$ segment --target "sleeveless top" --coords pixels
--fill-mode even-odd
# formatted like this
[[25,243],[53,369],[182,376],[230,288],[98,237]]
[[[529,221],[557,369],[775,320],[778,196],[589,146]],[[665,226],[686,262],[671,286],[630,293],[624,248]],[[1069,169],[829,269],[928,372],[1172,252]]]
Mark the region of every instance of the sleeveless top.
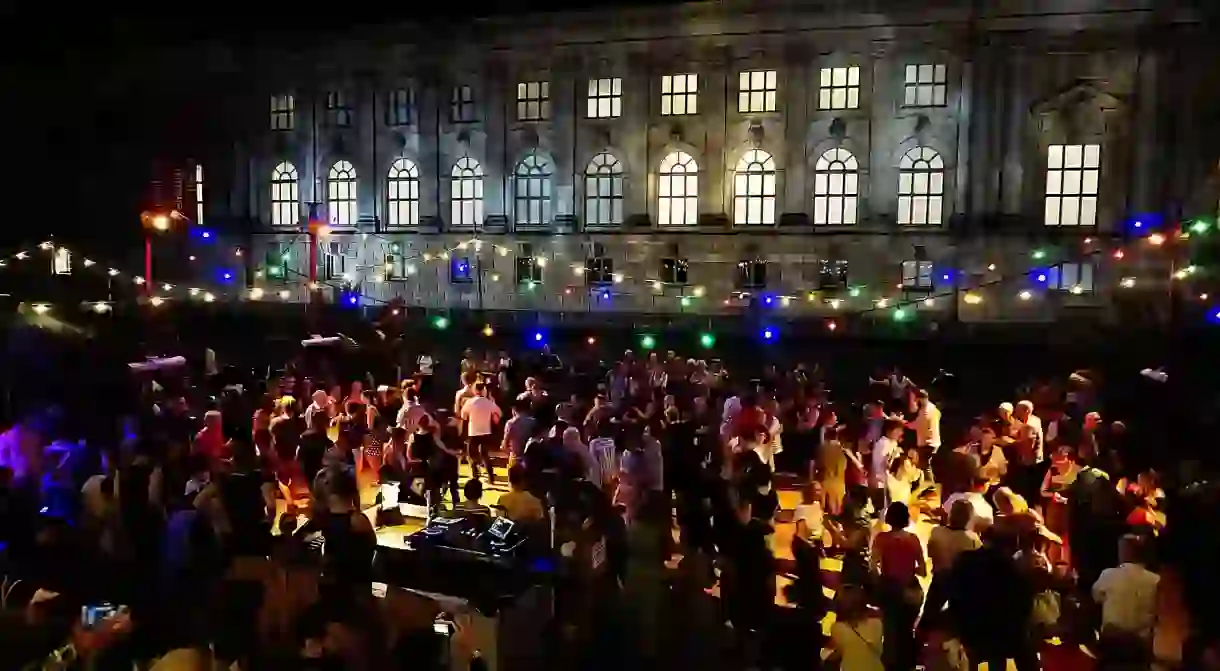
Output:
[[266,520],[265,505],[262,493],[262,485],[265,480],[262,473],[257,471],[239,471],[224,476],[219,483],[221,501],[230,524],[230,528],[224,542],[229,556],[265,556],[269,550],[270,534],[270,527]]

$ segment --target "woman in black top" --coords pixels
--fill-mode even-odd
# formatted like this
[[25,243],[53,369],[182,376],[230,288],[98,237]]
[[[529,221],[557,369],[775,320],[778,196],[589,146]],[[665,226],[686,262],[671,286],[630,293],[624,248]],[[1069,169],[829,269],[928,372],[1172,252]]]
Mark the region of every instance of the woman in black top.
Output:
[[243,441],[231,441],[233,464],[231,471],[221,475],[204,489],[196,499],[195,507],[209,515],[217,532],[225,556],[231,561],[238,557],[266,557],[269,551],[271,526],[276,514],[274,475],[263,469],[252,445]]
[[325,510],[315,519],[310,521],[298,534],[321,530],[324,539],[322,598],[338,606],[355,604],[371,595],[372,562],[376,544],[376,536],[370,521],[360,510],[359,494],[354,474],[338,469],[332,474],[326,494]]

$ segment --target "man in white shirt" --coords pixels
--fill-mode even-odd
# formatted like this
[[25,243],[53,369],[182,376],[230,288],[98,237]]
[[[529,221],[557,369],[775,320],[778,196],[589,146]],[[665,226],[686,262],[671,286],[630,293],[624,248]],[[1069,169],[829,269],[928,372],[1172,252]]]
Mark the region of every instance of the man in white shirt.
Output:
[[994,523],[994,511],[990,503],[985,499],[985,493],[988,487],[988,482],[982,478],[977,477],[973,491],[954,493],[943,502],[943,508],[947,513],[952,511],[953,506],[957,501],[962,500],[969,502],[973,509],[973,514],[967,528],[977,534],[981,534]]
[[319,413],[329,416],[331,408],[327,392],[320,390],[316,390],[312,396],[312,403],[304,410],[304,421],[306,426],[312,426],[312,418],[314,414]]
[[1042,463],[1044,459],[1044,448],[1045,440],[1042,422],[1040,418],[1034,414],[1034,404],[1028,400],[1020,400],[1014,410],[1014,415],[1017,420],[1029,427],[1034,443],[1033,449],[1035,463]]
[[881,435],[873,444],[872,448],[868,480],[870,495],[872,499],[875,514],[883,515],[887,477],[890,466],[901,450],[898,442],[903,432],[903,423],[899,420],[887,418],[882,422]]
[[500,421],[502,413],[497,404],[486,396],[486,385],[480,382],[473,386],[474,397],[464,403],[461,409],[460,418],[467,422],[468,453],[474,480],[479,478],[478,463],[483,463],[487,470],[489,483],[495,484],[495,475],[489,459],[489,453],[494,443],[493,428]]
[[429,398],[433,387],[432,382],[436,361],[428,353],[424,352],[417,357],[416,376],[421,397],[426,399]]
[[1119,541],[1120,566],[1103,570],[1092,589],[1093,598],[1101,609],[1101,638],[1104,657],[1122,650],[1122,654],[1146,655],[1153,635],[1156,619],[1159,575],[1146,569],[1141,562],[1143,547],[1140,537],[1128,534]]
[[922,389],[917,392],[918,412],[915,418],[908,426],[916,432],[917,445],[922,451],[933,453],[941,447],[940,425],[941,413],[936,405],[931,402],[927,391]]

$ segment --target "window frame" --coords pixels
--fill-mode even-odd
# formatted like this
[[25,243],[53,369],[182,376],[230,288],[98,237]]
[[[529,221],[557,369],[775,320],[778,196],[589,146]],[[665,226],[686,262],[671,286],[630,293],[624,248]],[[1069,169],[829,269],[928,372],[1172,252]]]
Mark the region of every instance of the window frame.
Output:
[[204,189],[205,185],[204,176],[204,170],[201,163],[195,163],[194,185],[195,207],[195,224],[200,226],[204,225]]
[[[813,215],[812,220],[815,226],[845,226],[854,225],[859,222],[860,189],[859,168],[859,161],[850,150],[842,147],[834,147],[822,153],[815,163],[813,191]],[[833,206],[838,203],[838,221],[832,221]],[[835,169],[840,164],[843,169]]]
[[[291,254],[291,242],[274,242],[272,248],[267,251],[264,262],[266,270],[264,275],[268,282],[273,282],[279,284],[286,284],[289,280],[289,261],[284,257]],[[278,269],[279,273],[275,273],[272,269]]]
[[902,261],[900,268],[901,277],[900,286],[904,292],[930,292],[934,290],[934,277],[935,269],[932,261],[924,259],[910,259]]
[[[818,86],[818,104],[817,109],[821,111],[840,111],[861,109],[861,68],[858,64],[844,66],[828,66],[820,68]],[[840,105],[835,96],[841,92],[843,98]],[[843,76],[843,82],[838,81],[838,76],[841,72]]]
[[[1043,226],[1070,229],[1093,229],[1097,227],[1101,192],[1103,145],[1099,142],[1069,144],[1053,144],[1047,147],[1047,168],[1045,172]],[[1080,149],[1079,166],[1069,166],[1070,152],[1076,148]],[[1075,203],[1073,221],[1069,222],[1065,203]],[[1068,181],[1075,181],[1076,193],[1065,193]],[[1089,167],[1091,149],[1096,165]],[[1091,177],[1092,190],[1088,190]],[[1084,218],[1091,219],[1085,224]]]
[[[760,226],[775,225],[778,221],[776,213],[778,197],[778,172],[773,155],[762,149],[755,148],[747,151],[741,156],[735,168],[733,178],[733,199],[734,225],[747,226]],[[755,213],[750,210],[755,203],[759,212]]]
[[666,257],[661,259],[661,266],[660,270],[661,282],[666,285],[677,286],[687,286],[689,283],[689,263],[687,259],[682,257]]
[[[300,186],[299,173],[293,164],[288,161],[282,161],[273,168],[270,186],[271,222],[273,228],[282,229],[299,226],[300,221]],[[287,187],[291,192],[291,200],[281,198],[282,190]],[[292,223],[281,221],[287,214]],[[288,178],[280,179],[281,176],[289,174]]]
[[475,123],[479,121],[475,102],[474,86],[467,84],[458,84],[453,86],[451,93],[450,108],[450,122],[456,124]]
[[[1072,291],[1073,287],[1080,287],[1080,294],[1093,294],[1096,290],[1097,264],[1089,261],[1073,261],[1069,262],[1062,262],[1047,268],[1047,288],[1056,292],[1076,294]],[[1071,269],[1070,278],[1076,281],[1071,283],[1065,281],[1068,275],[1065,271]]]
[[324,277],[327,281],[341,280],[349,286],[352,282],[344,277],[348,272],[348,259],[352,260],[354,265],[355,258],[355,242],[332,241],[325,250]]
[[339,159],[333,163],[329,170],[326,182],[327,188],[327,210],[329,223],[333,228],[351,229],[356,227],[359,219],[358,176],[353,164],[345,159]]
[[[421,183],[418,165],[408,157],[398,157],[391,166],[387,174],[386,189],[386,228],[391,229],[408,229],[419,226],[420,189]],[[406,222],[401,222],[403,206],[406,210]],[[402,191],[405,186],[408,196],[402,197]]]
[[[907,63],[904,68],[903,100],[902,107],[907,108],[931,108],[947,106],[947,66],[942,63],[923,63],[913,64]],[[921,94],[927,92],[927,102],[921,101]]]
[[817,286],[819,291],[849,291],[849,261],[842,259],[821,259],[818,263],[818,281]]
[[739,72],[738,79],[738,113],[745,114],[750,114],[774,112],[778,110],[778,71],[774,69],[750,69]]
[[[461,286],[474,284],[476,280],[476,269],[471,256],[451,256],[449,260],[449,284]],[[467,270],[464,278],[459,275],[456,271],[461,263],[465,263]]]
[[534,254],[532,244],[528,243],[519,243],[518,252],[514,266],[514,279],[517,286],[529,284],[542,284],[544,279],[544,267],[537,262],[537,258]]
[[[661,105],[660,112],[662,116],[686,116],[698,114],[698,73],[679,73],[670,75],[661,75]],[[679,82],[681,90],[677,90]]]
[[270,96],[270,128],[274,131],[293,131],[295,126],[295,95],[290,93]]
[[766,259],[755,259],[739,260],[737,267],[737,288],[745,290],[763,290],[767,288],[769,278],[767,268],[769,264]]
[[[699,179],[700,173],[698,163],[692,155],[682,150],[675,150],[666,155],[661,161],[658,172],[657,218],[659,227],[672,229],[692,227],[698,225],[699,209]],[[673,201],[679,201],[681,206],[677,211],[682,221],[675,223]],[[674,185],[681,185],[682,195],[674,195]],[[693,195],[689,195],[690,188],[693,187]]]
[[[450,227],[463,229],[476,228],[484,222],[484,180],[485,174],[479,161],[471,156],[464,156],[456,160],[450,172]],[[468,182],[474,195],[466,196],[465,194],[455,197],[455,191],[462,190]],[[467,202],[471,203],[469,214],[464,206],[459,210],[459,205]],[[466,224],[467,213],[475,220]],[[459,212],[461,216],[453,216]]]
[[[944,160],[936,149],[922,145],[914,147],[903,154],[899,164],[899,178],[896,221],[901,226],[942,226],[945,222],[945,190],[946,172]],[[917,206],[922,198],[925,202],[922,212],[924,221],[916,221]],[[919,190],[922,177],[923,191]],[[934,209],[937,217],[931,216]]]
[[402,87],[388,90],[386,94],[386,105],[385,109],[386,125],[392,127],[412,126],[418,124],[418,111],[415,88],[411,87]]
[[586,119],[610,119],[622,117],[623,79],[620,77],[598,77],[600,78],[589,79],[586,100]]
[[[608,151],[602,151],[592,157],[586,167],[584,176],[585,182],[585,226],[618,226],[623,223],[625,179],[621,161],[613,154]],[[598,215],[595,221],[590,215],[592,209],[597,209]],[[602,185],[607,185],[607,195],[602,195]],[[608,222],[601,214],[605,211],[609,212]]]
[[583,275],[587,286],[598,287],[606,286],[614,283],[614,265],[613,258],[607,255],[586,257],[585,262],[585,271]]
[[[517,121],[526,122],[547,121],[551,119],[551,105],[549,93],[550,82],[545,80],[518,82],[516,99],[517,109]],[[531,95],[530,87],[536,87]],[[533,106],[534,113],[530,115],[531,106]]]
[[[514,225],[525,227],[543,227],[550,226],[553,220],[553,164],[549,157],[537,151],[532,151],[527,154],[515,165],[513,173],[513,207]],[[523,205],[526,210],[526,218],[522,220],[521,213]]]
[[326,91],[325,102],[325,122],[327,126],[337,128],[350,128],[352,124],[353,110],[347,92],[342,89]]

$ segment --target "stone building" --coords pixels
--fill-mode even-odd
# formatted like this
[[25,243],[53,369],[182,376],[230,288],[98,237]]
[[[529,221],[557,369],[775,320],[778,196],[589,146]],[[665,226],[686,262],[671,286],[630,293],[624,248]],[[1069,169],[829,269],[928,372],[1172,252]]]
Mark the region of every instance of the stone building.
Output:
[[755,0],[472,20],[454,24],[383,27],[328,42],[212,52],[243,80],[216,105],[231,119],[232,138],[199,160],[208,180],[202,216],[244,222],[237,234],[250,251],[248,284],[304,301],[310,207],[330,233],[318,240],[317,277],[327,298],[374,304],[400,297],[410,306],[496,310],[732,314],[752,303],[804,317],[902,304],[926,317],[967,321],[1162,318],[1174,252],[1133,245],[1134,226],[1216,213],[1215,160],[1191,132],[1205,133],[1206,120],[1180,110],[1211,104],[1205,21],[1187,7],[1146,0],[971,0],[789,3]]

